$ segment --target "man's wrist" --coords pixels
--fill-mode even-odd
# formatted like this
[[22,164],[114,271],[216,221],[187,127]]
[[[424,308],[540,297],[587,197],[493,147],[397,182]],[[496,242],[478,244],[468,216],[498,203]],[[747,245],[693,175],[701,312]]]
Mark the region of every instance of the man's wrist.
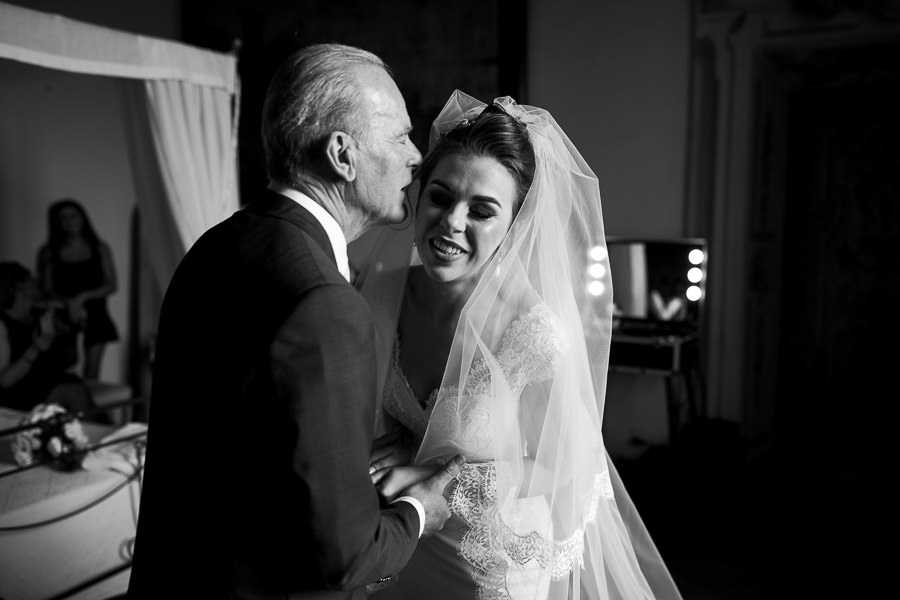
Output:
[[402,496],[393,500],[391,504],[402,501],[412,504],[419,516],[419,530],[418,537],[421,538],[425,524],[425,511],[421,502],[417,499],[411,496]]

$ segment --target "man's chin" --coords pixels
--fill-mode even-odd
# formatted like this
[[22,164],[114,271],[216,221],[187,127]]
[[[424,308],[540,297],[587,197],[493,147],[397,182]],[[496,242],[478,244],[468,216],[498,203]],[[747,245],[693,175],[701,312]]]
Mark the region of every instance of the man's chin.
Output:
[[410,216],[410,208],[408,204],[405,202],[386,219],[386,223],[392,225],[398,225],[407,222]]

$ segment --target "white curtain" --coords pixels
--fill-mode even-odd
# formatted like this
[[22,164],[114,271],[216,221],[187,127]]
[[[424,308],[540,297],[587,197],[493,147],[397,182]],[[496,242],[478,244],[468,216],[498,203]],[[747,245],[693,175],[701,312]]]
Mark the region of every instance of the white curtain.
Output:
[[[204,231],[231,214],[238,206],[235,157],[237,132],[232,114],[232,94],[228,91],[177,80],[149,80],[144,83],[150,128],[166,198],[182,247],[175,249],[175,255],[165,259],[151,251],[151,260],[158,275],[165,273],[165,282],[176,265],[168,262],[173,258],[179,259]],[[148,214],[145,221],[151,228],[162,227],[167,220]],[[159,207],[145,206],[146,202],[139,202],[142,214],[155,213]]]
[[148,254],[158,283],[163,291],[178,261],[201,233],[239,208],[236,151],[238,88],[235,57],[174,42],[113,30],[0,2],[0,57],[53,69],[141,81],[143,93],[135,94],[133,85],[122,86],[131,114],[130,150],[133,163],[141,166],[135,171],[141,193],[138,202]]

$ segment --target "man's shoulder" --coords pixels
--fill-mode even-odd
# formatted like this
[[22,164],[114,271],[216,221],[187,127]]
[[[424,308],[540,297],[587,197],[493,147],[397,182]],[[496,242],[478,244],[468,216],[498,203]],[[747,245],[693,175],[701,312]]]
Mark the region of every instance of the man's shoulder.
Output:
[[267,296],[289,299],[320,285],[349,286],[335,263],[330,242],[323,228],[311,214],[291,199],[269,190],[205,231],[184,256],[176,270],[177,289],[184,288],[191,294],[218,293],[224,287],[242,295]]
[[[236,268],[245,263],[260,263],[274,268],[314,266],[329,272],[328,265],[334,266],[336,275],[341,277],[323,244],[323,238],[327,243],[327,237],[313,217],[308,218],[299,206],[297,212],[286,213],[282,212],[260,211],[248,206],[238,211],[206,231],[189,250],[188,255],[214,255],[231,264]],[[307,261],[297,260],[307,256]]]

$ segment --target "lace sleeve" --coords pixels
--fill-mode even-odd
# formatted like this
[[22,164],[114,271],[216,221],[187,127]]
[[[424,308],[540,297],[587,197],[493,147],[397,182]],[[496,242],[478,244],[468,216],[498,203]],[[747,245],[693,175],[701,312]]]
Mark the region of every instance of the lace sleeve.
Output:
[[538,303],[511,324],[499,354],[499,363],[504,366],[512,388],[520,390],[527,385],[548,380],[554,375],[566,350],[566,344],[561,325],[557,317],[546,304]]

